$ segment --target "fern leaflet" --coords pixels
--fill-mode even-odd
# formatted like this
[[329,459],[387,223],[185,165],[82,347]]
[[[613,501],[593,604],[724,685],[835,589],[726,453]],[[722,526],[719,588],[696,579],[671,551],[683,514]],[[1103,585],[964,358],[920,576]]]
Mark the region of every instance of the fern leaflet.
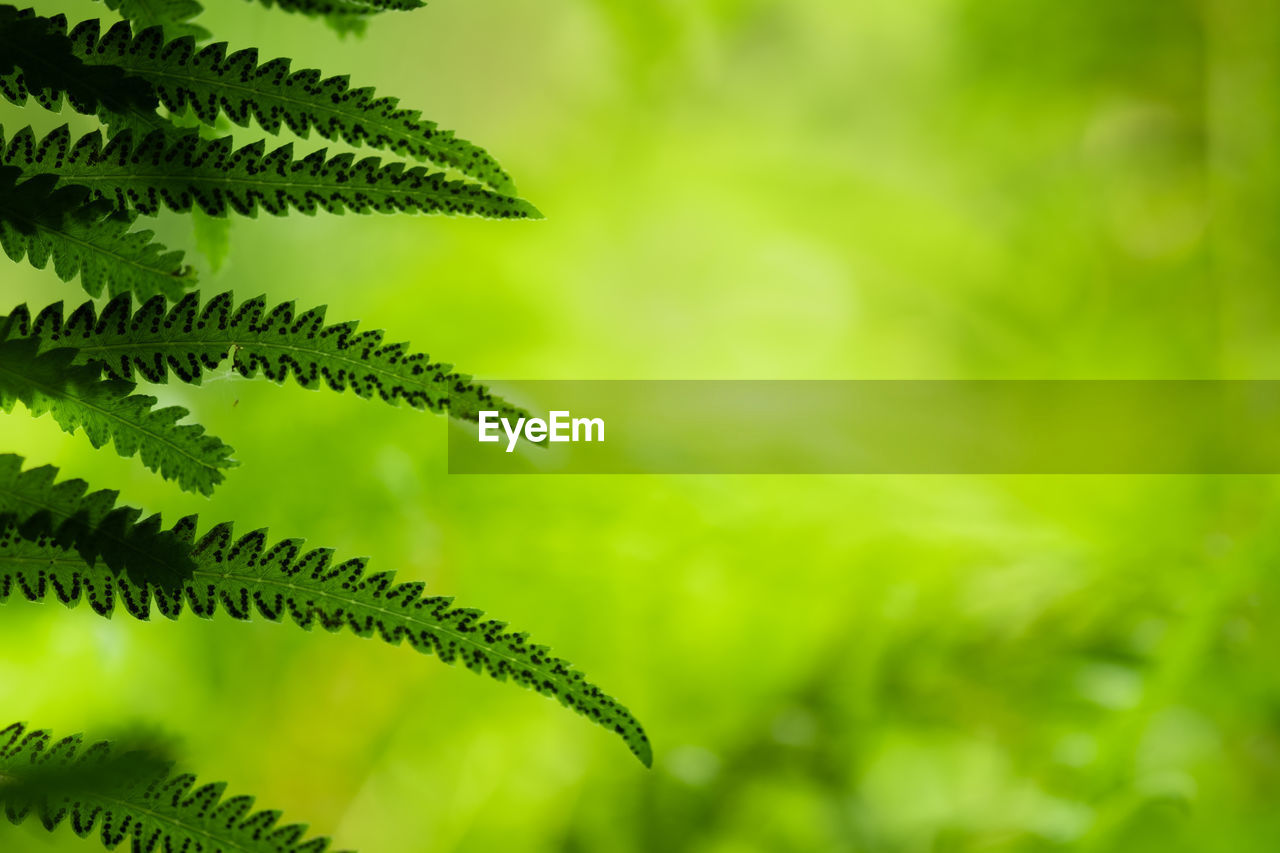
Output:
[[0,165],[16,166],[27,176],[52,173],[63,183],[86,186],[98,197],[152,215],[164,207],[183,213],[197,207],[214,216],[224,216],[229,209],[253,217],[260,208],[272,215],[285,215],[291,208],[310,215],[320,209],[331,213],[404,212],[442,213],[504,219],[541,218],[541,214],[525,200],[498,194],[471,182],[446,180],[445,175],[398,163],[383,164],[374,156],[356,161],[350,153],[327,158],[323,149],[294,161],[291,143],[267,153],[261,140],[234,151],[230,137],[207,141],[193,134],[174,139],[164,132],[153,132],[137,143],[129,131],[115,135],[104,147],[101,133],[91,131],[72,145],[69,129],[64,125],[38,141],[29,126],[18,132],[6,145],[0,128]]
[[0,340],[0,409],[9,413],[20,400],[35,417],[49,413],[65,432],[83,431],[95,448],[112,441],[121,457],[139,456],[144,465],[167,479],[176,480],[181,488],[209,495],[223,478],[222,469],[236,465],[230,458],[231,448],[196,424],[177,424],[189,412],[181,407],[155,408],[156,398],[132,393],[134,384],[114,379],[101,379],[98,367],[71,365],[75,351],[60,348],[39,354],[37,340]]
[[29,10],[20,11],[11,5],[0,5],[0,94],[18,106],[24,105],[30,95],[45,109],[59,110],[64,96],[77,112],[92,114],[100,107],[121,111],[132,109],[154,112],[159,103],[157,97],[145,81],[129,78],[122,69],[108,65],[90,65],[75,54],[64,28],[52,27],[47,19],[34,17]]
[[[22,472],[20,457],[4,455],[0,457],[0,514],[12,520],[0,537],[0,602],[16,592],[31,601],[42,601],[50,591],[68,607],[85,598],[96,613],[110,615],[117,597],[132,617],[147,619],[153,599],[162,615],[177,619],[185,605],[198,616],[210,617],[220,608],[236,619],[249,619],[255,611],[272,622],[288,617],[305,630],[317,624],[332,633],[347,628],[362,638],[376,635],[393,646],[404,640],[421,653],[433,653],[446,663],[462,662],[468,669],[551,696],[605,728],[618,733],[641,761],[651,765],[652,753],[646,734],[631,713],[544,646],[529,643],[525,634],[508,631],[505,623],[484,619],[482,611],[453,606],[451,597],[426,596],[421,582],[394,583],[394,572],[366,573],[362,557],[336,563],[330,549],[305,550],[303,540],[286,539],[269,546],[266,531],[258,530],[236,539],[229,524],[218,524],[196,540],[196,518],[188,516],[163,533],[157,516],[137,523],[138,510],[114,510],[114,493],[86,494],[83,481],[53,482],[56,472],[48,467]],[[154,584],[145,578],[158,576],[157,558],[133,537],[136,531],[152,540],[159,535],[185,552],[175,565],[171,584]],[[96,565],[96,554],[113,554],[116,567],[108,571]],[[129,571],[140,562],[142,571]]]
[[[117,68],[152,85],[159,101],[173,113],[181,113],[190,107],[201,121],[211,125],[221,113],[243,128],[253,119],[266,131],[276,135],[283,124],[303,139],[313,130],[324,138],[383,149],[458,170],[507,195],[516,191],[510,178],[486,151],[421,118],[420,111],[400,109],[396,98],[376,97],[372,88],[352,88],[346,76],[324,78],[317,69],[290,71],[290,60],[281,58],[260,64],[256,48],[229,53],[225,41],[197,50],[191,37],[164,43],[158,29],[149,29],[133,37],[128,24],[118,24],[102,36],[96,19],[77,25],[69,35],[76,58],[89,65]],[[56,19],[49,24],[65,31],[65,20]]]
[[100,363],[110,377],[129,381],[140,376],[153,383],[165,383],[171,370],[180,381],[199,384],[205,370],[217,368],[230,358],[232,367],[245,379],[260,375],[280,384],[292,377],[305,388],[350,389],[359,396],[438,412],[449,411],[456,418],[475,420],[480,410],[498,410],[508,417],[528,417],[528,413],[507,404],[444,363],[430,361],[425,353],[411,353],[405,343],[384,344],[382,331],[357,332],[355,322],[325,324],[325,306],[298,312],[290,301],[268,311],[264,296],[235,305],[231,292],[212,297],[201,310],[199,293],[190,293],[170,308],[162,298],[151,298],[133,312],[128,294],[109,301],[100,312],[88,301],[64,317],[61,303],[50,305],[32,319],[24,305],[0,321],[0,339],[37,338],[42,350],[66,346],[76,349],[75,364]]
[[26,257],[35,268],[44,269],[51,259],[58,277],[67,282],[79,275],[84,290],[96,298],[105,291],[112,296],[131,291],[143,299],[160,295],[176,300],[195,282],[194,270],[182,263],[183,255],[152,240],[152,231],[129,231],[137,214],[117,211],[106,201],[86,201],[87,191],[80,187],[53,188],[56,181],[49,175],[21,182],[19,169],[0,166],[0,246],[14,262]]
[[259,0],[266,7],[277,7],[283,10],[311,15],[355,14],[372,14],[383,11],[394,10],[410,10],[425,7],[425,0]]
[[257,0],[264,6],[323,20],[328,26],[341,36],[352,33],[363,35],[366,30],[368,19],[378,11],[362,4],[357,0]]
[[[422,119],[419,111],[400,109],[395,98],[376,97],[370,88],[351,88],[346,76],[325,78],[315,69],[291,72],[288,58],[259,63],[255,48],[229,53],[225,41],[197,50],[192,36],[165,42],[160,27],[149,28],[134,36],[129,24],[121,21],[102,36],[98,20],[84,21],[68,34],[65,16],[21,20],[29,29],[34,22],[48,31],[36,30],[40,37],[66,45],[66,58],[57,65],[69,102],[80,112],[93,112],[97,106],[92,96],[95,78],[105,75],[125,80],[155,112],[156,100],[178,116],[190,108],[200,121],[211,126],[221,114],[243,127],[253,119],[266,131],[276,135],[283,124],[304,139],[312,130],[327,139],[384,149],[457,170],[509,196],[516,191],[510,178],[486,151]],[[26,100],[20,72],[0,78],[0,88],[11,91],[13,100]],[[52,108],[60,99],[60,92],[47,88],[40,93],[41,103]],[[135,123],[132,128],[164,129],[158,118],[149,127]],[[120,103],[102,104],[109,109],[121,113]],[[36,63],[28,49],[26,63]]]
[[390,10],[410,10],[425,6],[425,0],[257,0],[268,8],[278,8],[284,11],[322,18],[340,35],[364,32],[368,18],[377,13]]
[[140,29],[161,25],[170,38],[189,36],[198,40],[209,37],[209,32],[201,26],[191,23],[191,19],[202,13],[203,9],[198,0],[105,0],[107,6],[117,12]]
[[328,838],[304,839],[308,827],[298,824],[279,826],[280,812],[272,810],[253,812],[254,798],[243,796],[224,798],[225,782],[195,786],[196,777],[188,774],[173,775],[169,766],[116,753],[106,741],[85,748],[82,736],[74,735],[55,741],[47,731],[31,730],[19,722],[0,730],[0,795],[8,819],[17,825],[33,814],[50,832],[67,820],[74,833],[84,839],[96,831],[105,848],[112,850],[127,842],[135,853],[178,850],[209,853],[325,853],[329,848]]
[[113,133],[126,128],[140,134],[156,131],[179,132],[157,113],[158,99],[147,81],[127,76],[119,67],[89,65],[74,54],[64,27],[52,27],[47,19],[34,17],[32,10],[20,10],[5,4],[0,9],[0,96],[22,107],[30,97],[49,111],[60,111],[64,100],[77,112],[97,116],[108,125]]

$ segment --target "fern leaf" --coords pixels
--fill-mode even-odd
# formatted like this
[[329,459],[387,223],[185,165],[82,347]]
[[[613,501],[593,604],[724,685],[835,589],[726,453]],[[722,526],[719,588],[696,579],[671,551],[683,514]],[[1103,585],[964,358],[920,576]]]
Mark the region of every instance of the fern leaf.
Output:
[[541,218],[541,214],[525,200],[499,194],[469,182],[447,180],[444,175],[397,163],[383,164],[374,156],[356,161],[350,153],[327,158],[323,150],[294,161],[290,144],[267,153],[261,141],[234,151],[230,137],[207,141],[193,134],[175,139],[156,131],[135,144],[129,131],[114,136],[104,147],[101,133],[91,131],[72,145],[69,129],[64,125],[38,141],[30,127],[20,130],[6,145],[0,128],[0,165],[17,166],[25,176],[52,174],[63,184],[86,186],[99,198],[152,215],[164,207],[183,213],[197,207],[214,216],[224,216],[229,209],[253,217],[260,208],[271,215],[285,215],[291,208],[311,215],[320,209],[331,213],[404,212],[442,213],[504,219]]
[[[17,593],[31,601],[43,601],[51,590],[64,605],[73,606],[84,597],[96,613],[109,616],[117,598],[134,618],[148,619],[152,602],[165,617],[177,618],[185,606],[198,616],[210,617],[220,608],[235,619],[250,619],[254,611],[272,622],[288,617],[305,630],[317,625],[332,632],[348,629],[362,637],[376,636],[393,645],[406,641],[416,650],[503,681],[509,680],[556,700],[621,736],[640,761],[651,765],[652,751],[642,727],[629,711],[544,646],[529,643],[526,634],[509,631],[504,623],[483,618],[482,611],[454,606],[448,597],[425,596],[422,582],[394,583],[394,572],[366,573],[364,558],[335,562],[330,549],[304,549],[303,540],[286,539],[269,546],[266,531],[258,530],[236,539],[229,524],[218,524],[196,540],[196,518],[186,517],[162,534],[187,550],[174,569],[177,593],[139,578],[156,575],[155,556],[129,538],[136,529],[153,538],[161,526],[157,516],[137,523],[138,511],[114,509],[114,493],[86,494],[82,480],[54,484],[55,470],[45,467],[22,472],[20,457],[0,454],[0,514],[12,520],[0,535],[0,602]],[[112,552],[119,567],[100,568],[91,555]],[[128,571],[137,561],[142,561],[145,574]]]
[[332,29],[342,37],[350,34],[363,35],[366,31],[368,19],[378,11],[362,4],[355,0],[257,0],[264,6],[323,20]]
[[95,833],[109,851],[126,844],[136,853],[183,850],[210,853],[324,853],[330,848],[327,837],[304,840],[308,827],[297,824],[278,826],[280,812],[272,810],[252,812],[254,801],[248,796],[225,798],[225,782],[195,786],[196,777],[189,774],[174,775],[169,766],[119,755],[107,741],[85,747],[82,736],[75,735],[55,741],[47,731],[29,729],[19,722],[0,730],[0,794],[7,818],[16,825],[34,815],[46,829],[52,831],[65,821],[83,839]]
[[257,0],[267,8],[278,8],[284,11],[322,18],[340,35],[351,33],[363,34],[368,20],[372,15],[385,11],[418,9],[426,5],[424,0]]
[[105,291],[112,296],[132,291],[141,299],[160,296],[176,300],[197,280],[193,269],[182,263],[183,255],[152,240],[152,231],[130,231],[137,214],[117,211],[107,201],[86,201],[87,191],[76,187],[54,188],[55,179],[44,175],[19,184],[20,171],[12,167],[0,167],[0,246],[14,262],[26,258],[35,268],[44,269],[52,259],[55,272],[64,282],[79,276],[84,290],[96,298]]
[[[481,148],[421,118],[420,111],[400,109],[395,98],[377,97],[371,88],[351,88],[347,76],[323,78],[317,69],[291,71],[288,58],[259,63],[256,49],[242,50],[229,54],[225,41],[197,50],[192,36],[166,42],[160,28],[152,27],[135,35],[127,22],[116,24],[103,36],[98,20],[83,21],[68,34],[66,17],[59,15],[49,18],[27,18],[19,21],[42,44],[23,50],[19,67],[43,61],[51,49],[41,41],[56,42],[60,50],[57,77],[38,92],[40,103],[53,110],[62,98],[54,83],[61,83],[74,109],[93,113],[100,104],[115,113],[126,114],[121,95],[105,103],[99,76],[127,85],[146,113],[154,114],[157,101],[179,116],[190,108],[201,122],[212,126],[221,114],[243,127],[252,119],[273,135],[284,126],[305,139],[312,130],[327,139],[383,149],[453,169],[502,193],[514,195],[515,185],[494,159]],[[16,68],[7,77],[0,74],[0,89],[20,104],[27,98],[23,75]],[[137,132],[167,129],[162,118],[154,115],[144,122],[133,116],[123,125]]]
[[111,134],[127,129],[139,134],[161,131],[177,134],[182,133],[157,112],[159,101],[148,82],[127,76],[120,68],[86,63],[73,52],[71,39],[67,37],[65,18],[47,19],[36,17],[31,9],[19,11],[14,6],[0,6],[0,96],[22,107],[30,97],[49,111],[60,111],[64,100],[75,111],[99,117],[109,127]]
[[528,417],[528,413],[502,401],[445,363],[430,361],[426,354],[410,352],[407,343],[384,343],[382,331],[357,332],[355,322],[325,324],[326,306],[298,312],[290,301],[268,310],[264,296],[236,304],[230,292],[215,295],[201,309],[199,293],[190,293],[170,308],[161,297],[148,300],[133,312],[128,294],[112,300],[99,313],[93,302],[86,302],[64,317],[61,302],[47,307],[32,320],[24,305],[0,323],[0,339],[35,338],[42,351],[60,347],[76,348],[75,364],[101,364],[109,377],[128,381],[140,376],[151,383],[166,383],[170,371],[182,382],[198,384],[205,370],[218,368],[229,359],[234,370],[246,379],[260,375],[279,384],[291,377],[306,389],[327,387],[335,391],[352,390],[357,396],[438,412],[449,411],[455,418],[475,420],[480,410],[498,410],[508,417]]
[[287,11],[316,16],[321,15],[348,14],[373,14],[379,12],[393,10],[405,11],[425,7],[425,0],[259,0],[261,4],[269,8],[274,7]]
[[[115,68],[149,84],[161,103],[176,115],[190,107],[202,122],[212,125],[221,114],[240,126],[248,126],[251,118],[270,134],[278,134],[283,124],[303,139],[313,130],[326,139],[382,149],[454,169],[508,195],[515,193],[514,184],[493,158],[481,148],[421,118],[420,111],[400,109],[395,98],[377,97],[371,88],[352,88],[346,76],[324,78],[316,69],[291,71],[288,58],[261,62],[254,48],[229,53],[225,41],[197,50],[191,37],[164,42],[159,29],[149,29],[134,36],[127,23],[116,24],[103,36],[97,20],[90,20],[76,26],[69,36],[76,59],[94,67]],[[52,27],[65,31],[65,20],[49,21]]]
[[74,350],[58,349],[39,354],[37,340],[9,340],[0,342],[0,410],[10,412],[19,400],[36,416],[49,413],[65,432],[83,431],[95,448],[112,441],[118,454],[126,458],[138,455],[144,465],[167,479],[176,480],[181,488],[209,495],[223,478],[222,469],[236,465],[230,458],[231,448],[196,424],[177,424],[189,413],[181,407],[155,408],[156,398],[133,394],[133,383],[101,378],[98,368],[72,365]]
[[191,19],[202,13],[203,9],[198,0],[105,0],[107,6],[135,25],[139,30],[160,25],[169,38],[188,36],[198,40],[209,37],[209,32],[201,26],[192,23]]
[[30,9],[21,11],[11,5],[0,5],[0,95],[22,107],[31,96],[43,107],[55,111],[60,109],[64,97],[76,111],[92,115],[101,106],[118,111],[137,110],[155,112],[159,100],[146,82],[128,77],[122,69],[106,65],[90,65],[76,55],[64,27],[51,26],[50,20],[34,16]]
[[[350,4],[366,7],[377,12],[392,10],[407,11],[425,7],[425,0],[346,0]],[[307,6],[322,6],[334,0],[282,0],[296,5]]]

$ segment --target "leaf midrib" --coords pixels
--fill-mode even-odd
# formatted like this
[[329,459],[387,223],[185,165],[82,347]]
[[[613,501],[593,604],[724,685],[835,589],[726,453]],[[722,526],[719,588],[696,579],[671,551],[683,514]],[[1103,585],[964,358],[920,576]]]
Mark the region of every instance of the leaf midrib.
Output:
[[[126,185],[133,183],[145,182],[153,186],[163,183],[176,183],[185,187],[201,184],[246,186],[251,188],[267,186],[274,188],[310,191],[329,189],[345,192],[402,197],[453,198],[457,199],[476,198],[467,192],[491,193],[491,198],[480,197],[484,203],[496,202],[499,207],[519,200],[486,191],[475,185],[468,186],[463,182],[464,192],[456,195],[447,189],[437,189],[388,187],[380,184],[360,186],[356,181],[325,183],[317,181],[308,183],[272,178],[272,172],[266,171],[252,178],[240,178],[227,175],[157,173],[153,174],[134,171],[111,172],[102,170],[91,172],[78,171],[73,168],[67,171],[48,170],[66,184],[103,184]],[[350,204],[344,200],[344,205],[350,208]],[[511,204],[512,208],[518,209],[518,205]],[[459,182],[449,182],[458,187]]]
[[[374,365],[359,359],[302,346],[240,338],[223,340],[194,339],[179,339],[160,341],[139,341],[116,344],[103,344],[81,345],[73,343],[65,344],[74,347],[81,353],[122,351],[137,352],[140,348],[148,350],[177,349],[188,351],[201,347],[250,347],[306,354],[318,361],[322,359],[360,368],[417,388],[426,391],[436,389],[441,383],[419,379],[411,375],[405,375],[388,368]],[[220,356],[219,362],[228,358],[227,352]],[[53,343],[61,345],[61,340]]]
[[213,849],[232,849],[246,853],[257,853],[263,848],[245,847],[237,842],[215,834],[187,823],[177,817],[153,811],[135,803],[121,800],[102,794],[89,793],[81,796],[88,800],[96,800],[109,804],[113,803],[127,810],[146,815],[158,822],[167,823],[191,834],[201,836],[213,842]]

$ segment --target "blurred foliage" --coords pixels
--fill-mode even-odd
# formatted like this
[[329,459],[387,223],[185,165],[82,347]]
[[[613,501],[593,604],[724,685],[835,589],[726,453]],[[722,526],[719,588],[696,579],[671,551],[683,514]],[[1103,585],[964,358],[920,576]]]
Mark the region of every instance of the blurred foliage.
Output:
[[[622,696],[654,737],[655,771],[642,773],[609,737],[547,702],[370,644],[230,621],[139,624],[13,603],[0,624],[0,709],[65,731],[142,722],[172,732],[202,775],[232,780],[344,845],[371,851],[593,850],[644,851],[1271,850],[1280,834],[1280,683],[1276,675],[1280,493],[1268,477],[476,477],[444,474],[444,424],[419,413],[224,376],[200,388],[159,389],[236,447],[241,464],[213,501],[219,517],[320,538],[526,627]],[[839,0],[570,0],[552,5],[483,0],[371,20],[365,38],[336,41],[320,22],[281,17],[250,3],[210,3],[202,22],[221,37],[376,87],[493,151],[548,220],[537,224],[339,216],[236,222],[230,254],[204,287],[319,304],[493,378],[1272,378],[1280,361],[1280,160],[1280,7],[1262,0],[1087,2],[1054,6],[994,0],[853,4]],[[42,420],[3,418],[0,443],[36,463],[51,462],[169,517],[210,507]],[[50,273],[6,265],[2,288],[9,302],[79,297]],[[10,850],[84,849],[74,838],[19,827],[0,837]],[[156,226],[170,245],[192,245],[189,222],[162,216]]]

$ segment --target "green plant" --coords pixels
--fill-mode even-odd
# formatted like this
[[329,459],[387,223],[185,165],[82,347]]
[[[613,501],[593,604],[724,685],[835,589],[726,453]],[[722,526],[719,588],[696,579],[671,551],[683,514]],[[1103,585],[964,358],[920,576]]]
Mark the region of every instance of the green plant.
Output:
[[297,824],[277,826],[281,813],[273,810],[253,811],[254,798],[241,796],[224,798],[224,783],[206,784],[194,789],[195,776],[172,773],[169,763],[148,751],[115,749],[104,741],[82,750],[82,737],[70,736],[54,742],[46,731],[28,731],[23,724],[13,724],[0,732],[0,777],[6,788],[4,807],[7,819],[18,823],[33,815],[50,831],[66,821],[77,835],[85,838],[96,831],[105,846],[112,850],[128,840],[133,850],[260,850],[275,853],[325,853],[329,842],[323,838],[303,840],[308,827]]
[[[197,45],[209,35],[193,21],[201,7],[191,0],[106,0],[125,20],[103,32],[97,20],[69,27],[65,19],[0,5],[0,91],[9,101],[94,115],[103,127],[74,139],[66,125],[41,137],[28,127],[0,136],[0,243],[10,257],[79,281],[93,300],[66,314],[60,301],[34,313],[22,305],[0,319],[0,410],[23,407],[140,463],[183,489],[211,495],[234,463],[231,447],[187,419],[188,412],[136,392],[136,381],[199,383],[207,371],[227,364],[238,375],[340,391],[473,421],[482,408],[519,412],[451,367],[349,323],[327,323],[324,306],[307,310],[222,293],[202,300],[191,267],[135,223],[164,209],[218,219],[234,214],[415,212],[516,219],[540,217],[488,153],[343,77],[291,70],[289,60],[259,61],[256,51]],[[395,583],[393,572],[366,573],[364,559],[335,560],[328,548],[305,549],[300,539],[269,540],[263,530],[236,537],[227,523],[199,531],[194,516],[169,525],[77,480],[60,480],[51,466],[25,468],[17,456],[0,454],[0,600],[86,602],[95,613],[110,617],[118,603],[133,617],[228,614],[379,637],[542,693],[617,733],[645,764],[652,762],[647,736],[630,712],[547,649],[447,597],[427,596],[421,582]],[[12,821],[35,813],[49,829],[68,818],[77,834],[98,833],[108,848],[130,839],[133,849],[324,850],[324,839],[302,843],[299,827],[275,829],[276,813],[249,814],[248,799],[221,800],[221,785],[191,791],[192,779],[158,767],[115,769],[101,746],[81,753],[76,738],[57,742],[13,725],[0,735],[0,792]],[[268,151],[262,143],[238,147],[219,130],[226,122],[371,148],[429,165],[321,151],[296,159],[289,143]],[[419,0],[261,0],[286,11],[323,16],[342,32],[356,29],[374,12],[419,8]]]

